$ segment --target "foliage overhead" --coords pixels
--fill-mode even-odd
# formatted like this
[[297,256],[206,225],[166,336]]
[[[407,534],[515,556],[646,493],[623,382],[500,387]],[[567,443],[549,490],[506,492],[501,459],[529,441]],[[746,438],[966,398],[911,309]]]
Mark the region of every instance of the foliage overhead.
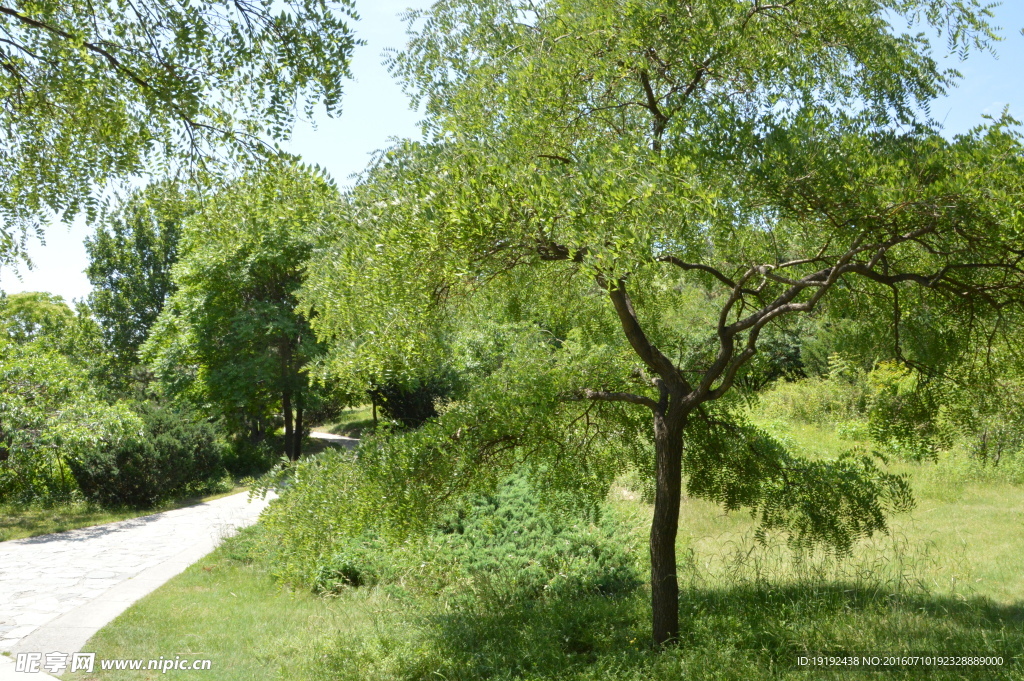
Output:
[[323,102],[329,115],[337,111],[355,40],[347,22],[356,18],[351,0],[200,0],[183,3],[176,0],[13,0],[0,4],[0,160],[0,264],[11,261],[24,246],[25,233],[17,228],[34,225],[48,211],[69,219],[84,209],[95,211],[94,187],[111,179],[130,177],[153,165],[214,159],[220,155],[261,154],[270,151],[269,140],[285,137],[300,106],[309,114],[314,103]]

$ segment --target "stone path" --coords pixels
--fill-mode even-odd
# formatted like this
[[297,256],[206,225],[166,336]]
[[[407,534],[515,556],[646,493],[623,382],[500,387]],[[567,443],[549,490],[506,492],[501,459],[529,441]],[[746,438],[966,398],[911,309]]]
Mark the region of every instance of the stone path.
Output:
[[198,505],[109,524],[19,540],[0,542],[0,652],[77,652],[92,635],[130,605],[203,556],[238,528],[253,523],[269,501],[256,499],[251,504],[245,492]]
[[359,443],[359,439],[330,433],[314,431],[310,433],[310,437],[342,445],[348,448],[353,448]]

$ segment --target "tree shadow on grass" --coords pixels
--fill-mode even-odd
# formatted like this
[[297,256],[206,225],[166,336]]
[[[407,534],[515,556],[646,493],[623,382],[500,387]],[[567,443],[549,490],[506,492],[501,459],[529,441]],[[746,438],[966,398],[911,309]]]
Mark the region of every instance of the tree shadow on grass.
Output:
[[[888,592],[840,583],[795,584],[783,586],[741,585],[724,588],[689,588],[680,593],[681,644],[663,651],[649,645],[649,610],[643,590],[613,598],[590,594],[550,594],[534,599],[501,598],[493,594],[479,594],[424,617],[417,636],[400,641],[392,634],[378,629],[378,640],[392,638],[372,654],[396,657],[387,665],[363,656],[359,678],[384,678],[366,672],[371,668],[389,668],[386,678],[466,680],[497,679],[797,679],[1024,679],[1024,603],[1004,607],[988,600]],[[854,655],[898,654],[1003,656],[1003,666],[887,668],[878,674],[864,677],[864,670],[801,669],[796,664],[797,657],[815,652]]]
[[[1024,669],[1021,665],[1024,649],[1024,603],[1003,606],[988,599],[933,595],[922,592],[894,592],[883,587],[866,587],[862,584],[820,582],[774,586],[739,585],[724,589],[689,589],[680,594],[682,655],[688,648],[714,650],[719,642],[736,651],[744,651],[753,668],[783,678],[793,675],[806,676],[807,670],[796,667],[796,658],[816,653],[850,657],[899,655],[910,656],[1002,656],[1003,667],[912,668],[884,669],[885,678],[1024,679]],[[858,678],[863,672],[813,670],[813,678]],[[711,673],[694,678],[733,678]]]

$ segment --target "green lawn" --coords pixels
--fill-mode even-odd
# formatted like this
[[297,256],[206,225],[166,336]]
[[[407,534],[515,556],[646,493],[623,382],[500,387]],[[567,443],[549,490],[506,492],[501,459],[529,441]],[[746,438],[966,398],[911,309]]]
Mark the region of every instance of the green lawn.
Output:
[[[527,601],[503,600],[483,585],[453,596],[405,589],[402,583],[346,589],[328,598],[281,589],[245,548],[260,528],[254,527],[129,609],[88,643],[100,658],[209,657],[214,667],[203,679],[413,680],[544,679],[574,680],[789,679],[1024,679],[1024,489],[1009,484],[959,479],[952,485],[933,464],[902,464],[918,496],[917,509],[894,520],[891,535],[862,542],[851,557],[840,561],[821,553],[796,557],[780,539],[763,546],[753,541],[750,517],[742,513],[726,514],[710,503],[688,498],[683,505],[679,542],[682,645],[663,652],[648,646],[649,612],[647,589],[613,598],[592,594],[559,594]],[[866,676],[862,671],[806,671],[793,667],[797,655],[815,652],[1002,654],[1007,665],[1001,668],[901,669]],[[650,509],[625,485],[612,490],[609,512],[619,514],[632,529],[622,537],[642,555]],[[829,455],[852,445],[828,432],[807,425],[787,430],[796,447]],[[156,679],[159,673],[123,672],[96,673],[96,679]]]
[[85,502],[52,506],[34,506],[0,505],[0,541],[11,540],[105,524],[197,504],[244,491],[246,487],[236,486],[231,491],[203,497],[194,497],[167,502],[155,508],[142,510],[132,509],[104,509]]
[[337,418],[330,422],[314,427],[315,430],[357,438],[361,437],[364,431],[370,432],[374,426],[371,405],[363,405],[344,410]]
[[[917,504],[911,512],[892,518],[890,536],[864,541],[846,566],[850,569],[887,564],[886,570],[902,570],[906,579],[915,579],[935,592],[958,597],[982,596],[1006,605],[1024,603],[1024,488],[996,480],[971,480],[971,471],[948,470],[946,460],[935,463],[893,463],[890,469],[909,476]],[[688,539],[698,555],[707,556],[707,560],[722,562],[724,556],[750,550],[753,523],[745,513],[724,514],[719,507],[701,500],[688,500],[682,510],[680,537]],[[804,424],[778,426],[801,453],[831,455],[868,443],[840,439],[830,430]]]
[[[106,659],[147,659],[168,658],[211,659],[211,669],[196,675],[208,681],[283,679],[304,679],[312,666],[331,650],[331,643],[340,632],[372,628],[376,599],[357,592],[344,598],[322,599],[308,593],[283,591],[268,575],[244,563],[230,559],[230,552],[220,549],[196,564],[120,616],[115,622],[96,635],[85,648]],[[98,671],[94,674],[65,674],[65,678],[128,679],[150,679],[169,678],[157,671]]]

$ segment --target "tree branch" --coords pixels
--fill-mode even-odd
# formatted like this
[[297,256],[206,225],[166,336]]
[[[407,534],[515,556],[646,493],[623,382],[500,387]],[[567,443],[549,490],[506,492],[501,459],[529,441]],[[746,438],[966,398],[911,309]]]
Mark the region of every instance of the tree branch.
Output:
[[599,277],[599,282],[608,292],[628,341],[645,365],[664,380],[670,390],[690,392],[689,384],[671,361],[648,339],[639,322],[626,288],[624,279],[620,279],[612,286],[603,277]]
[[548,261],[559,261],[570,260],[577,263],[582,262],[588,252],[587,248],[581,248],[574,251],[568,246],[539,238],[536,250],[541,260]]
[[543,158],[547,159],[556,160],[569,165],[573,164],[572,160],[566,157],[560,155],[550,154],[537,154],[537,158]]
[[[116,70],[124,74],[140,87],[149,90],[154,90],[150,83],[126,66],[109,51],[95,43],[83,40],[80,44],[87,49],[101,56]],[[68,40],[72,40],[76,37],[61,29],[27,16],[13,9],[0,5],[0,14],[5,14],[15,18],[26,25],[52,33]]]
[[587,399],[598,401],[621,402],[626,402],[648,407],[653,410],[657,410],[659,404],[651,398],[630,393],[599,391],[584,389],[581,394]]
[[[720,271],[710,266],[699,263],[687,263],[675,256],[669,255],[655,257],[657,261],[671,264],[685,271],[689,271],[696,270],[705,272],[711,275],[730,288],[736,288],[736,283]],[[753,290],[747,288],[746,292],[753,294]]]

